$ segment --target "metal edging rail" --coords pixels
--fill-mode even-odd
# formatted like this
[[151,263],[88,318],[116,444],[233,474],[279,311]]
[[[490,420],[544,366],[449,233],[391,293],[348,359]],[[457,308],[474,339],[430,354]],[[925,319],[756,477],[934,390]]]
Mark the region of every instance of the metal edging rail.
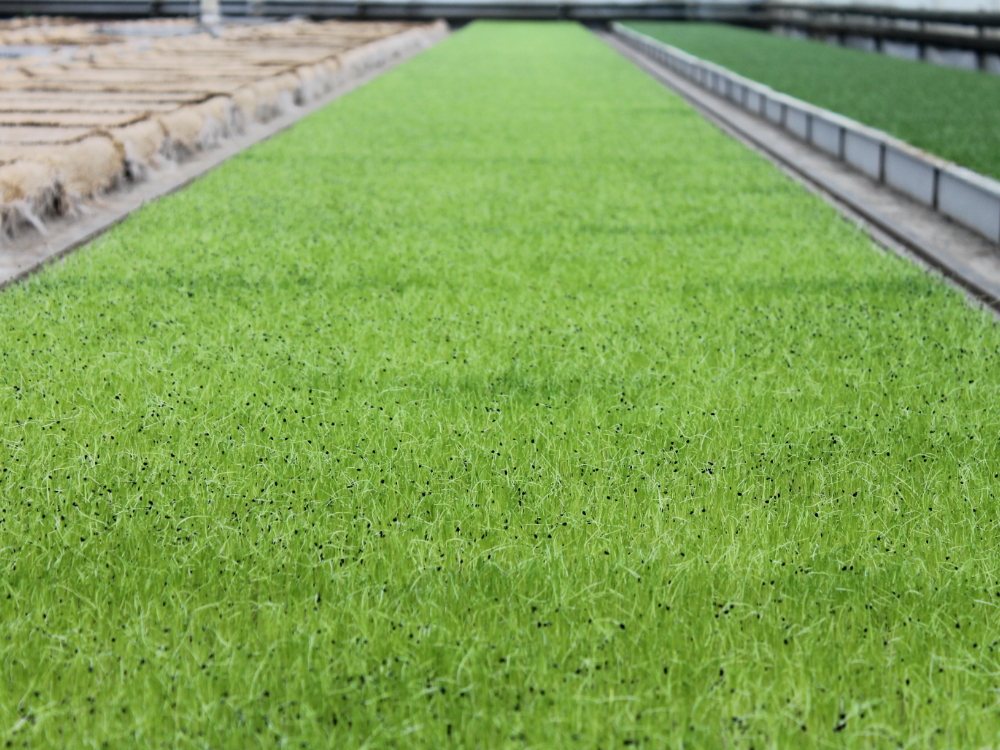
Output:
[[[971,298],[1000,316],[1000,254],[995,243],[919,203],[853,168],[846,162],[823,150],[756,110],[748,109],[692,77],[688,77],[630,43],[613,25],[607,32],[594,28],[595,32],[646,72],[681,96],[707,119],[749,147],[758,151],[805,185],[824,195],[847,219],[867,224],[873,238],[877,243],[922,262],[965,290]],[[867,204],[881,191],[893,198],[897,206],[912,206],[900,215],[886,214],[880,206]],[[981,269],[966,252],[977,248],[993,260]],[[852,175],[853,188],[817,163],[839,166],[844,176]],[[929,225],[944,229],[944,235],[935,237],[926,233]],[[701,61],[678,50],[684,61]],[[784,139],[785,145],[773,141],[774,135]],[[804,161],[801,157],[810,152],[815,156]],[[920,228],[907,226],[912,218]],[[910,211],[916,211],[909,219],[905,214]],[[790,151],[791,144],[800,144]]]
[[613,23],[612,32],[627,45],[680,75],[745,110],[767,120],[815,148],[977,233],[994,243],[1000,243],[1000,182],[932,155],[876,129],[787,95],[619,24]]

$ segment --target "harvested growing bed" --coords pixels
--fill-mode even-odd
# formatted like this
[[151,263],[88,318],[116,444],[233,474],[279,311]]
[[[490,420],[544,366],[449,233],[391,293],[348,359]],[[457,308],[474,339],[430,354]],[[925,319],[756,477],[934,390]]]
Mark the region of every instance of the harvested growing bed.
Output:
[[349,52],[415,26],[411,24],[291,21],[224,26],[209,30],[185,21],[155,21],[109,24],[78,24],[37,21],[33,24],[9,22],[0,31],[0,44],[35,52],[8,62],[0,71],[4,108],[0,115],[0,235],[14,235],[26,228],[42,229],[45,219],[73,211],[79,203],[176,161],[188,159],[243,131],[251,122],[264,122],[328,93]]

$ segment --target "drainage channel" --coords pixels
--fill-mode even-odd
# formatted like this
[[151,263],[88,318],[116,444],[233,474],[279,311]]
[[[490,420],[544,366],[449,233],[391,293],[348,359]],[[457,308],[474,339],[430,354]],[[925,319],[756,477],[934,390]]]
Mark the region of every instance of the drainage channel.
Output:
[[942,273],[978,301],[1000,313],[1000,251],[989,240],[826,154],[773,123],[692,82],[650,56],[636,49],[614,30],[593,29],[598,36],[641,69],[685,99],[698,111],[725,132],[762,154],[809,189],[820,194],[848,219],[866,227],[873,239],[881,245]]

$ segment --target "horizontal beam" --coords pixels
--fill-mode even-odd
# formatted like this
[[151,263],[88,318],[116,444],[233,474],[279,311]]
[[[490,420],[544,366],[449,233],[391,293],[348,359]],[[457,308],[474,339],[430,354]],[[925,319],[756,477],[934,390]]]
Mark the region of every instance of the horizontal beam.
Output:
[[[604,20],[685,20],[690,19],[723,20],[759,12],[765,7],[764,2],[731,3],[647,2],[394,2],[345,2],[317,0],[221,0],[224,14],[236,16],[256,15],[271,16],[304,15],[320,18],[364,18],[410,20],[437,18],[471,19],[482,18]],[[153,15],[189,15],[199,4],[194,0],[1,0],[0,16],[50,15],[143,17]]]
[[877,41],[890,41],[937,47],[967,50],[981,52],[1000,52],[1000,37],[988,37],[942,31],[930,31],[886,26],[811,20],[801,20],[768,16],[761,16],[731,20],[727,22],[757,28],[768,29],[778,26],[795,29],[813,36],[829,36],[870,38]]
[[900,8],[896,7],[858,5],[856,4],[834,5],[781,4],[769,6],[773,12],[796,11],[820,15],[839,14],[899,20],[909,20],[921,22],[978,26],[1000,26],[1000,13],[971,11],[956,11]]
[[[879,41],[907,42],[918,45],[969,50],[979,53],[1000,52],[1000,39],[983,33],[983,29],[1000,27],[1000,14],[920,10],[854,5],[773,4],[766,2],[584,2],[353,2],[341,0],[220,0],[223,16],[285,17],[295,15],[319,18],[419,21],[443,18],[458,22],[479,19],[574,20],[590,24],[620,20],[711,21],[764,29],[792,28],[813,36],[866,37]],[[0,0],[0,16],[47,15],[138,18],[153,16],[197,16],[200,6],[199,0]]]
[[420,20],[438,18],[458,20],[493,19],[552,20],[566,19],[587,22],[619,20],[686,20],[693,19],[714,20],[723,22],[751,20],[765,7],[760,3],[732,4],[705,4],[674,2],[648,3],[608,2],[540,2],[536,3],[516,2],[362,2],[350,3],[309,0],[221,0],[223,14],[273,16],[304,15],[316,18],[354,18],[400,20]]

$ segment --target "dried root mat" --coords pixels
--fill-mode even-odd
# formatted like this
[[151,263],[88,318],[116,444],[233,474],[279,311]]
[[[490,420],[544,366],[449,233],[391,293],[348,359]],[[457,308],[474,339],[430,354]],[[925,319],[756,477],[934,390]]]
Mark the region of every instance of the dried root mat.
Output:
[[350,63],[351,52],[369,43],[414,28],[415,24],[292,21],[206,30],[172,21],[162,21],[164,36],[148,35],[161,22],[143,22],[144,35],[128,37],[128,24],[71,24],[59,18],[0,26],[0,44],[30,44],[50,47],[57,51],[19,59],[0,71],[0,86],[6,105],[0,116],[0,241],[30,230],[44,233],[46,220],[77,211],[83,202],[124,183],[146,179],[150,171],[197,155],[246,130],[252,122],[266,122],[331,92],[338,71]]

